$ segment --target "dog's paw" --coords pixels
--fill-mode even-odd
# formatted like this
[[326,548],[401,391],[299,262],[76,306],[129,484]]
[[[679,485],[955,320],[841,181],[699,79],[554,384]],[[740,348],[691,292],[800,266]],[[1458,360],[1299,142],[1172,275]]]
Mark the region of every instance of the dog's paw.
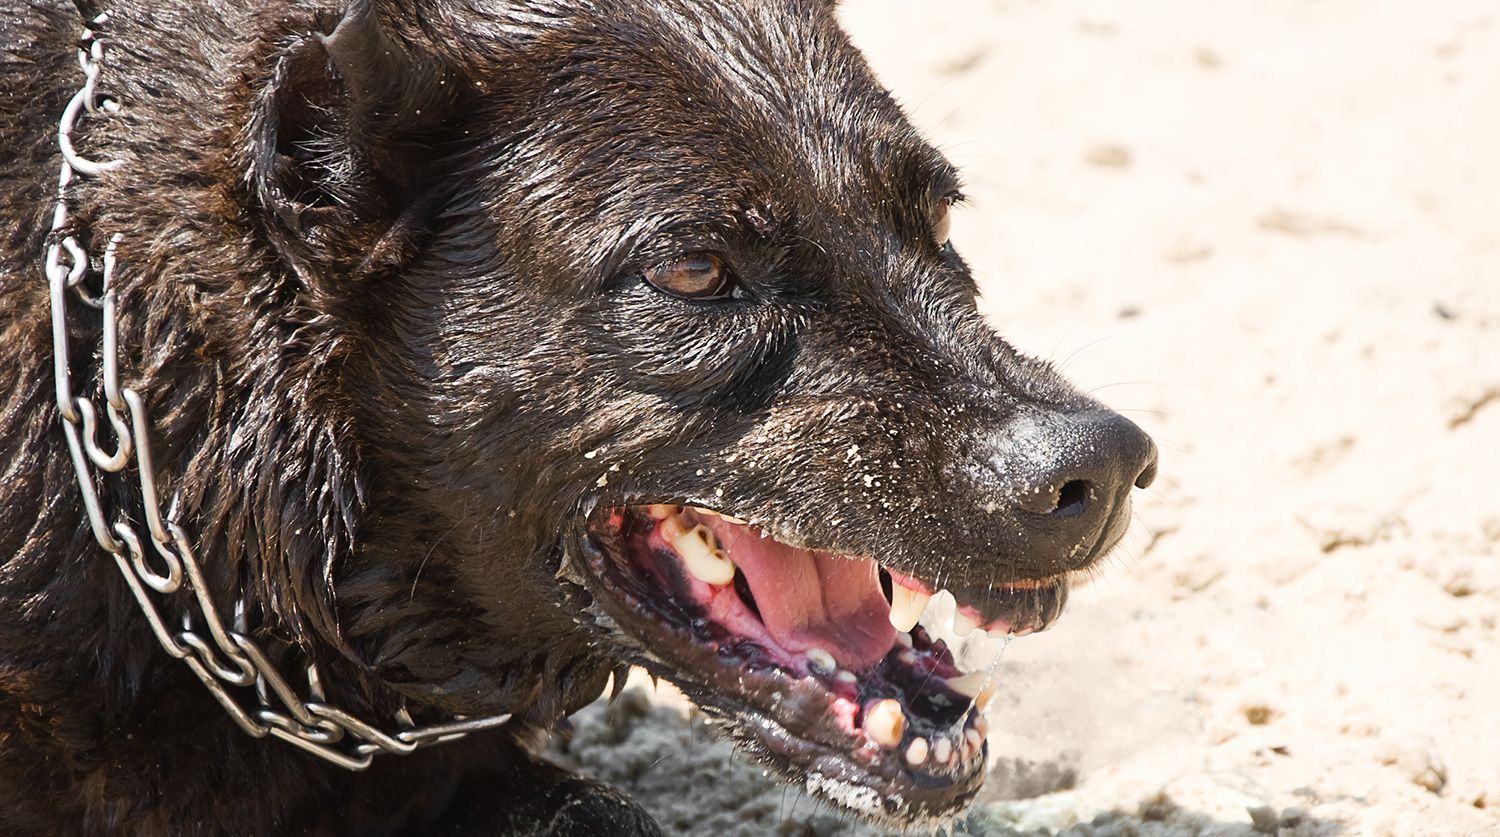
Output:
[[664,833],[649,813],[620,791],[604,783],[572,773],[519,748],[489,769],[468,773],[436,820],[408,833],[495,837],[595,837],[599,835],[626,837],[659,837]]
[[583,779],[579,779],[556,789],[555,793],[549,795],[556,806],[551,820],[537,832],[538,837],[593,837],[604,834],[626,837],[659,837],[663,833],[653,818],[642,808],[619,791],[607,785]]

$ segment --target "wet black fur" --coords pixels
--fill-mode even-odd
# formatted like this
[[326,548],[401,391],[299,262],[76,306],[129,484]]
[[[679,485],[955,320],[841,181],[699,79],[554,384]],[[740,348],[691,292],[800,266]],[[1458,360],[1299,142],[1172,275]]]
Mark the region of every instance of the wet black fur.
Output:
[[[129,165],[72,191],[77,232],[94,255],[118,232],[125,373],[149,399],[164,495],[180,489],[184,519],[224,604],[245,588],[262,643],[292,661],[292,645],[320,661],[337,703],[382,719],[403,699],[419,714],[516,712],[511,729],[403,757],[383,756],[366,775],[326,766],[279,742],[253,740],[235,728],[183,665],[165,656],[85,522],[53,399],[47,293],[40,266],[56,168],[55,121],[79,80],[73,52],[81,15],[64,2],[0,0],[0,640],[0,832],[270,833],[541,829],[573,797],[580,829],[650,830],[630,805],[531,756],[537,732],[597,695],[627,646],[588,624],[588,597],[568,556],[593,501],[692,501],[768,522],[783,539],[862,553],[962,586],[1063,569],[1023,549],[1004,516],[974,513],[1002,481],[989,464],[1017,413],[1090,408],[1046,367],[1013,353],[975,313],[974,286],[957,254],[931,240],[931,217],[955,183],[946,162],[914,133],[837,27],[827,3],[810,0],[597,0],[591,3],[392,0],[350,12],[300,1],[252,4],[141,0],[111,2],[103,91],[123,102],[119,114],[84,121],[77,142],[86,155]],[[710,304],[671,299],[641,282],[641,269],[679,253],[719,251],[741,279],[741,298]],[[98,317],[75,315],[72,338],[75,378],[97,382]],[[105,504],[139,516],[126,483],[111,482]]]

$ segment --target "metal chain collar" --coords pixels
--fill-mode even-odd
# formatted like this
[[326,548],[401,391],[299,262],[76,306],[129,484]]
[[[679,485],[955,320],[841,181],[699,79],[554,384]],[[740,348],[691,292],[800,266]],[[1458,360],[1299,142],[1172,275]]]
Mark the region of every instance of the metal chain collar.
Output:
[[[104,45],[90,27],[83,30],[77,55],[85,80],[64,109],[56,137],[63,158],[44,266],[50,289],[57,404],[94,539],[111,555],[165,652],[186,663],[240,728],[253,737],[275,736],[342,767],[360,771],[369,766],[375,753],[408,753],[421,746],[463,738],[468,733],[505,724],[510,715],[476,718],[457,717],[448,723],[418,727],[404,708],[395,713],[398,730],[390,734],[326,702],[316,665],[306,665],[307,699],[302,699],[248,634],[244,597],[235,603],[232,625],[228,627],[209,593],[200,564],[178,519],[178,493],[163,516],[150,449],[150,428],[141,394],[120,384],[115,290],[112,280],[120,234],[111,237],[102,257],[102,293],[93,297],[83,281],[91,272],[89,257],[68,229],[67,189],[75,176],[90,177],[122,167],[125,161],[94,162],[79,156],[72,147],[71,132],[83,114],[118,110],[118,101],[96,98],[95,86],[104,60]],[[102,386],[106,413],[117,443],[112,451],[98,444],[98,413],[88,396],[75,396],[70,374],[67,316],[70,302],[102,311]],[[100,471],[100,481],[126,470],[133,453],[150,544],[160,566],[149,563],[141,535],[123,513],[112,525],[106,521],[91,465]],[[177,630],[170,628],[156,602],[186,587],[198,612],[185,607]],[[104,25],[108,14],[101,14],[89,26]]]

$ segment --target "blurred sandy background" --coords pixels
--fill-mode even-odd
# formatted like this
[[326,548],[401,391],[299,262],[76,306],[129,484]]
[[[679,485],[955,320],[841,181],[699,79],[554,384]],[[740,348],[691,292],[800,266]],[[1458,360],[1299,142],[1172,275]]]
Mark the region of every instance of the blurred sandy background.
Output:
[[[1012,644],[994,707],[990,795],[959,828],[960,833],[1500,835],[1500,5],[1491,0],[1135,0],[1129,3],[1002,0],[845,0],[843,16],[879,74],[914,118],[966,173],[971,203],[955,216],[954,239],[985,287],[984,308],[1014,344],[1057,362],[1074,381],[1149,429],[1163,448],[1162,479],[1138,499],[1134,533],[1053,631]],[[569,758],[634,792],[679,834],[866,834],[801,793],[772,784],[673,707],[631,701],[585,712]]]

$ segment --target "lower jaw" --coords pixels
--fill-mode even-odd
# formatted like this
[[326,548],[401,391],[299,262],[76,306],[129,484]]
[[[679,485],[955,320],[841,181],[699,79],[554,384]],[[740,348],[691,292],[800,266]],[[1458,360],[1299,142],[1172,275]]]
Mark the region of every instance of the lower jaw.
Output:
[[913,632],[911,649],[899,644],[878,664],[849,684],[850,673],[794,671],[780,661],[749,651],[729,633],[640,574],[626,571],[613,556],[620,545],[603,543],[590,534],[581,543],[590,585],[595,591],[595,616],[630,639],[636,661],[676,684],[709,715],[725,723],[728,733],[750,752],[815,793],[869,817],[911,825],[950,817],[971,801],[982,785],[987,747],[983,740],[987,725],[979,706],[956,705],[963,697],[939,688],[924,691],[921,684],[905,697],[919,699],[925,712],[903,715],[902,730],[880,744],[864,734],[854,718],[867,710],[865,699],[896,688],[881,672],[914,670],[900,656],[941,672],[945,649],[930,640],[919,625]]
[[[634,617],[631,610],[643,604],[603,580],[595,598],[596,615],[611,621],[633,640],[633,661],[676,685],[696,705],[717,722],[742,749],[813,792],[867,817],[913,825],[947,819],[970,803],[982,787],[988,745],[981,743],[976,750],[966,751],[955,745],[949,766],[941,772],[918,773],[892,767],[884,747],[853,739],[834,721],[827,692],[809,677],[796,678],[774,667],[750,668],[732,678],[715,651],[692,640],[691,632]],[[977,707],[963,728],[977,731],[986,725]],[[917,736],[907,735],[893,752],[903,753]]]
[[[944,770],[920,773],[893,767],[884,750],[873,743],[853,740],[834,724],[820,721],[829,716],[827,696],[806,678],[780,677],[766,670],[746,674],[733,694],[704,681],[716,679],[702,676],[691,655],[668,655],[646,650],[635,661],[673,683],[748,753],[778,770],[782,775],[867,816],[912,822],[949,816],[969,803],[981,788],[987,752],[983,745],[961,757],[956,749]],[[655,645],[645,636],[637,637],[647,645]],[[837,795],[827,793],[837,787],[845,789]]]
[[728,718],[721,712],[708,707],[709,714],[728,723],[730,734],[743,748],[794,781],[799,781],[809,793],[828,799],[866,817],[908,826],[937,825],[950,819],[974,800],[983,785],[986,750],[980,750],[957,775],[945,778],[886,775],[874,772],[853,753],[827,747],[793,734],[773,718],[752,708],[746,717]]

